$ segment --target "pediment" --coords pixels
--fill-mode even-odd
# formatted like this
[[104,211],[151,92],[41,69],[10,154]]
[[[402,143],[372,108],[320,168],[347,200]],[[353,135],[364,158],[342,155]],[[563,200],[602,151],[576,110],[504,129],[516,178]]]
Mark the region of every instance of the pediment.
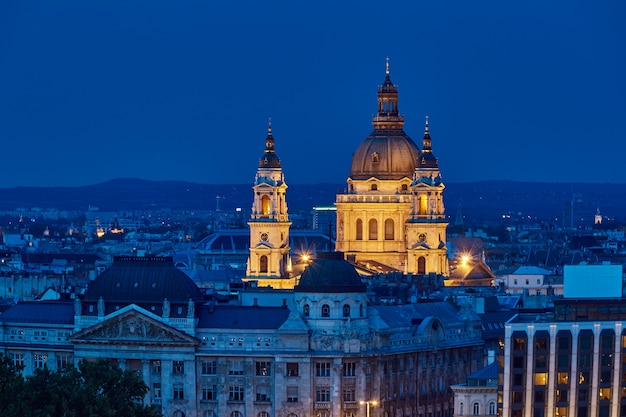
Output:
[[273,245],[272,245],[268,242],[264,242],[262,241],[255,246],[255,249],[267,249],[269,252],[272,248],[273,250]]
[[419,242],[411,246],[412,251],[413,250],[428,250],[432,249],[425,243],[423,242]]
[[70,339],[73,344],[96,344],[141,345],[198,346],[200,342],[195,338],[168,325],[152,318],[134,309],[112,317],[72,335]]

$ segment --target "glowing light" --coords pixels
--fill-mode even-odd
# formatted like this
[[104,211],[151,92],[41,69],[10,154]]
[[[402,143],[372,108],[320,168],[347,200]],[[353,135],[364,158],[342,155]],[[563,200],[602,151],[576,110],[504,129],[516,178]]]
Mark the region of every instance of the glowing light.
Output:
[[464,254],[464,255],[461,256],[461,265],[465,267],[467,266],[471,258],[469,255]]
[[309,254],[302,254],[301,257],[302,262],[307,263],[311,260],[309,259],[311,259]]

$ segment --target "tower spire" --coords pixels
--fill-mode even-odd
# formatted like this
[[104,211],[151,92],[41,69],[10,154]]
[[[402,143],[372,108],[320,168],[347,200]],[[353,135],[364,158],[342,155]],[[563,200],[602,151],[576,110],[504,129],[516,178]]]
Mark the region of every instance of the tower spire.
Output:
[[404,122],[403,116],[398,111],[398,93],[397,86],[390,81],[389,57],[387,57],[385,67],[385,79],[383,84],[379,86],[378,93],[378,111],[373,120],[373,125],[376,130],[397,130],[402,129]]

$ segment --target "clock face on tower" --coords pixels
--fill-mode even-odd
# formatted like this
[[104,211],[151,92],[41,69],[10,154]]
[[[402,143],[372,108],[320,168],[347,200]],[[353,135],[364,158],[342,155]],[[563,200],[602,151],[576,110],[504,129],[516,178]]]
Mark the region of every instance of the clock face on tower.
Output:
[[268,233],[264,232],[265,233],[261,233],[261,240],[263,241],[267,241],[268,239]]

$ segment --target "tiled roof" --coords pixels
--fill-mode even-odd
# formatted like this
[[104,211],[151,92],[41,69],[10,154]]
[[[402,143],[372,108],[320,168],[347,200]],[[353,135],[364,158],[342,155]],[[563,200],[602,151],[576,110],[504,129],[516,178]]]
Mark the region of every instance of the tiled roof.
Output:
[[196,313],[199,320],[198,325],[198,329],[209,329],[213,328],[218,329],[278,329],[288,318],[290,310],[284,307],[235,306],[213,306],[205,305],[198,309]]
[[74,307],[73,302],[22,302],[10,308],[0,316],[0,322],[5,323],[14,323],[18,322],[27,323],[71,324],[74,324]]

